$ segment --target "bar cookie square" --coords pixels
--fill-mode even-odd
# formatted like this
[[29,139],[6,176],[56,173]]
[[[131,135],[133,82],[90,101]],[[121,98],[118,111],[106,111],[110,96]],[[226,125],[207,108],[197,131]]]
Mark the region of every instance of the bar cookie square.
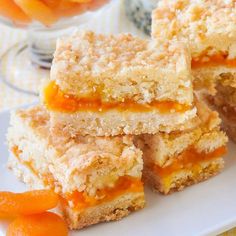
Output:
[[42,102],[50,113],[52,130],[56,133],[61,130],[73,137],[78,133],[82,135],[105,136],[113,136],[123,134],[155,133],[160,130],[166,131],[177,130],[178,126],[196,115],[196,110],[193,103],[192,80],[189,53],[183,44],[177,42],[161,44],[157,44],[153,41],[148,41],[134,37],[129,34],[113,35],[103,35],[90,32],[85,32],[65,39],[59,40],[57,46],[51,72],[51,81],[46,84],[42,90]]
[[104,221],[119,220],[133,211],[143,208],[145,203],[144,197],[143,184],[141,178],[143,166],[142,156],[142,152],[134,146],[131,136],[107,137],[78,136],[74,139],[63,137],[54,136],[49,133],[49,116],[46,110],[41,106],[37,106],[25,110],[21,110],[13,113],[11,117],[11,126],[8,132],[8,137],[9,149],[13,152],[9,160],[9,166],[18,177],[34,189],[45,188],[50,188],[59,194],[61,199],[60,204],[61,210],[68,224],[71,229],[78,229]]

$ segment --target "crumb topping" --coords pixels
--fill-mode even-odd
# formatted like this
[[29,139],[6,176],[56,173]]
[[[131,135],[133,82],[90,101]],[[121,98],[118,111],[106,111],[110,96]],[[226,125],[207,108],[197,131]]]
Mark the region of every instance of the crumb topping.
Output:
[[207,50],[210,55],[220,51],[223,52],[231,51],[230,49],[235,47],[236,31],[235,23],[236,21],[236,2],[233,0],[174,0],[161,0],[159,3],[157,8],[153,11],[153,20],[152,35],[161,41],[161,38],[168,39],[178,38],[189,42],[191,50],[193,55],[196,56]]
[[58,42],[54,60],[54,64],[59,63],[60,66],[67,70],[71,70],[84,76],[92,75],[95,76],[108,71],[112,72],[120,70],[122,72],[125,68],[142,67],[170,66],[174,67],[176,66],[176,62],[181,54],[181,48],[179,48],[177,43],[171,45],[167,43],[157,46],[155,43],[135,37],[130,34],[110,35],[94,34],[96,33],[90,31],[88,32],[83,32],[66,39],[60,39]]

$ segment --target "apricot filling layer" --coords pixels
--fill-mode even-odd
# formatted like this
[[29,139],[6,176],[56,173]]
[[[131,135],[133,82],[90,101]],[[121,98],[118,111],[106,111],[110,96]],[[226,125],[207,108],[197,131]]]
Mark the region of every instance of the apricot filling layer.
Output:
[[89,196],[84,192],[80,192],[76,191],[71,194],[67,194],[64,199],[65,204],[67,204],[69,200],[73,203],[74,209],[78,210],[82,210],[91,207],[107,202],[111,201],[117,197],[118,197],[126,193],[144,192],[143,191],[143,184],[141,180],[141,179],[129,176],[122,176],[116,182],[114,187],[107,187],[100,190],[97,190],[96,195],[96,197],[93,197]]
[[204,54],[196,58],[193,58],[191,63],[193,69],[197,69],[203,67],[218,66],[235,67],[236,67],[236,59],[228,59],[228,55],[226,54],[221,53],[210,56]]
[[[67,205],[69,201],[73,203],[74,209],[81,210],[107,202],[111,201],[116,198],[126,193],[130,193],[143,192],[143,184],[141,179],[130,176],[120,176],[113,187],[107,187],[96,191],[96,197],[87,196],[86,192],[82,192],[74,191],[73,193],[69,193],[62,197],[60,197],[62,204]],[[16,145],[11,149],[15,156],[18,160],[22,164],[26,166],[30,169],[30,171],[40,178],[44,183],[46,185],[53,189],[54,188],[53,177],[40,174],[40,176],[37,172],[31,164],[31,163],[21,161],[19,156],[22,152]]]
[[47,108],[50,110],[62,112],[90,111],[101,112],[110,110],[115,109],[122,111],[143,112],[152,111],[150,110],[156,109],[162,113],[169,113],[170,111],[179,112],[184,112],[192,108],[188,105],[182,104],[176,102],[170,101],[154,101],[148,104],[141,104],[131,100],[127,100],[123,102],[103,102],[99,95],[95,94],[87,98],[78,98],[71,95],[67,95],[61,91],[54,81],[53,81],[48,84],[44,90],[44,102]]
[[199,153],[195,148],[190,148],[187,150],[183,152],[177,157],[175,158],[174,162],[170,165],[163,168],[157,165],[153,166],[155,171],[159,176],[164,177],[168,176],[173,173],[180,170],[189,169],[191,170],[194,166],[198,165],[202,162],[204,161],[208,161],[213,159],[218,158],[226,154],[227,150],[225,146],[223,146],[218,148],[212,152],[208,153],[203,152]]
[[12,152],[17,159],[20,163],[28,168],[31,172],[32,173],[36,176],[41,179],[45,186],[50,186],[51,189],[54,189],[55,185],[55,181],[52,175],[52,174],[39,174],[35,169],[30,161],[23,161],[20,157],[21,152],[22,154],[22,150],[19,149],[18,146],[13,146],[11,149]]

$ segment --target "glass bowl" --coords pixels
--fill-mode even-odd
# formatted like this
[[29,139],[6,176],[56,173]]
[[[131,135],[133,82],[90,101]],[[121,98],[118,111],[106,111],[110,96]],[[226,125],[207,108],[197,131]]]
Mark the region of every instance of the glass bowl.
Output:
[[13,23],[11,20],[0,16],[0,24],[6,25],[15,28],[23,28],[27,34],[27,39],[23,42],[19,42],[5,52],[0,59],[0,77],[5,84],[18,91],[32,95],[38,95],[40,86],[42,79],[49,78],[49,75],[57,38],[70,34],[77,30],[82,26],[83,26],[90,21],[99,14],[106,9],[108,9],[115,0],[98,0],[101,2],[96,7],[96,9],[89,9],[77,15],[60,19],[55,23],[49,26],[46,26],[36,21],[33,21],[28,24],[24,24],[16,22]]

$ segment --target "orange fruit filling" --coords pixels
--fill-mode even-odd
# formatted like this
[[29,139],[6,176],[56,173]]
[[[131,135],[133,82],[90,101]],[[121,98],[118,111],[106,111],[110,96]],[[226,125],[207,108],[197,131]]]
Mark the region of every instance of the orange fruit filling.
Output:
[[54,213],[50,212],[44,212],[44,213],[26,216],[22,216],[14,220],[8,227],[7,231],[6,236],[47,236],[51,235],[60,236],[66,236],[68,235],[68,231],[67,226],[63,219],[61,217]]
[[46,174],[48,175],[44,174],[46,175],[39,176],[37,172],[32,165],[33,164],[29,161],[22,161],[20,158],[20,154],[23,152],[17,147],[19,146],[13,146],[11,149],[11,150],[14,155],[18,160],[19,162],[25,166],[27,166],[27,167],[32,173],[40,178],[42,178],[43,183],[47,186],[51,186],[49,187],[54,188],[54,180],[52,176],[53,175]]
[[118,197],[126,193],[130,193],[141,192],[143,191],[143,184],[141,180],[141,179],[129,176],[122,176],[116,182],[114,187],[107,187],[100,190],[97,190],[96,197],[93,197],[89,196],[84,192],[80,192],[76,191],[72,193],[68,193],[64,198],[63,200],[64,204],[68,204],[68,201],[71,201],[73,203],[74,209],[79,210],[81,210],[107,202],[111,201],[117,197]]
[[13,146],[11,149],[12,153],[17,157],[19,157],[22,152],[18,147],[19,146]]
[[[110,201],[114,199],[119,196],[128,192],[133,193],[138,192],[142,192],[143,190],[143,184],[141,180],[141,179],[129,176],[123,176],[118,179],[113,187],[107,187],[98,191],[96,194],[97,195],[96,199],[95,197],[88,196],[85,192],[81,192],[75,191],[76,192],[66,194],[66,196],[60,198],[62,204],[68,205],[68,201],[69,201],[73,202],[74,208],[80,210],[100,204],[106,202]],[[49,185],[52,189],[53,187],[53,182],[52,177],[48,178],[47,176],[42,176],[39,178],[43,178],[43,182],[47,185]],[[12,147],[12,151],[16,157],[21,163],[19,156],[20,155],[22,151],[16,146]],[[38,175],[36,171],[32,166],[30,163],[25,163],[25,162],[21,164],[23,164],[27,166],[35,175]]]
[[199,153],[195,148],[190,148],[185,151],[182,153],[177,157],[175,159],[171,165],[164,167],[163,168],[157,165],[154,165],[154,169],[158,175],[162,177],[166,177],[175,172],[184,169],[190,169],[194,166],[197,165],[203,161],[211,160],[222,156],[226,154],[227,150],[225,146],[223,146],[218,148],[212,152],[207,153],[203,152]]
[[51,190],[33,190],[35,191],[30,191],[21,193],[5,192],[7,191],[0,192],[0,215],[3,216],[5,215],[6,217],[10,216],[27,215],[41,213],[45,211],[53,208],[57,206],[59,201],[58,195]]
[[214,66],[221,66],[232,67],[236,67],[236,59],[228,59],[228,55],[226,54],[221,53],[210,56],[204,55],[204,54],[196,58],[193,58],[191,64],[192,64],[192,68],[195,69],[203,67]]
[[96,9],[100,7],[109,0],[0,0],[0,15],[1,15],[10,19],[14,22],[28,23],[32,20],[38,21],[47,26],[48,26],[56,22],[59,18],[73,16],[79,14],[81,14],[86,11]]
[[112,109],[116,109],[120,111],[146,112],[156,109],[162,113],[168,113],[171,111],[180,112],[184,112],[190,109],[190,106],[171,101],[155,101],[148,104],[141,104],[131,100],[129,100],[122,102],[103,102],[101,99],[99,94],[95,94],[87,98],[78,98],[74,96],[65,94],[60,90],[58,85],[52,80],[44,89],[44,102],[46,106],[49,110],[72,113],[78,111],[87,111],[104,112]]

